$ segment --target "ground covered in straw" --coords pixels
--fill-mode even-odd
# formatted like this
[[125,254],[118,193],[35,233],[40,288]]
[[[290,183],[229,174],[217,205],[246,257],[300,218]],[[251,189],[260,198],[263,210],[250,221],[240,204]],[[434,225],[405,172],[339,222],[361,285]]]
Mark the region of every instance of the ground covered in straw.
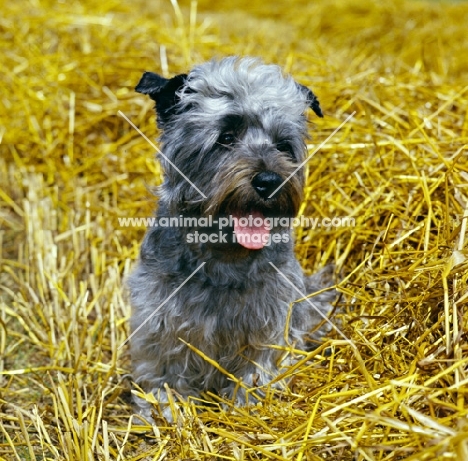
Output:
[[[0,96],[0,460],[9,460],[373,460],[468,460],[467,385],[468,348],[467,344],[468,88],[468,3],[348,1],[263,1],[177,3],[164,0],[147,2],[29,0],[3,3],[0,24],[1,63]],[[326,118],[311,117],[311,152],[354,110],[356,115],[310,160],[303,215],[314,217],[354,217],[355,226],[297,229],[297,254],[307,272],[330,262],[336,262],[341,298],[334,319],[350,342],[334,331],[321,348],[301,356],[295,367],[283,370],[291,385],[280,397],[269,394],[256,407],[234,409],[229,405],[197,408],[201,402],[188,402],[176,425],[136,426],[131,418],[128,346],[118,349],[127,337],[129,312],[122,281],[135,260],[145,228],[125,228],[117,218],[150,216],[156,204],[149,190],[162,178],[152,148],[117,112],[122,111],[153,140],[157,136],[151,102],[132,90],[144,69],[173,75],[211,57],[231,54],[256,55],[280,65],[319,95]]]

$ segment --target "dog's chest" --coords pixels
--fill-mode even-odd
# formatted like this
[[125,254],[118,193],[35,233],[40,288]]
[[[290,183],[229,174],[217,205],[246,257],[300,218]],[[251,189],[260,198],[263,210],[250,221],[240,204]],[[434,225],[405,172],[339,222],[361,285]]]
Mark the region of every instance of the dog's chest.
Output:
[[265,344],[276,340],[283,334],[289,310],[294,299],[290,289],[281,285],[273,287],[262,280],[254,280],[250,279],[238,284],[230,285],[211,285],[207,283],[200,286],[194,283],[185,293],[190,293],[190,296],[184,296],[181,300],[183,312],[191,317],[191,327],[185,330],[185,334],[189,340],[201,335],[208,343],[212,341],[219,344],[231,342],[236,343],[237,347],[242,344]]

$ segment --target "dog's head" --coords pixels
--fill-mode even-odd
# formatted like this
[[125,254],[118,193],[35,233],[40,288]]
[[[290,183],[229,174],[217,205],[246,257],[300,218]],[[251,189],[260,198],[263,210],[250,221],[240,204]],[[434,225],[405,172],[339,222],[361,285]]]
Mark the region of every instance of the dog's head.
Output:
[[162,164],[165,171],[165,181],[161,189],[161,198],[170,212],[203,215],[266,216],[292,217],[297,214],[302,197],[304,178],[302,163],[306,157],[305,141],[307,134],[306,109],[311,108],[319,117],[323,116],[318,100],[311,90],[283,74],[278,66],[265,64],[254,58],[229,57],[218,61],[214,60],[194,68],[190,73],[166,79],[154,73],[145,72],[135,91],[149,95],[156,103],[158,125],[162,131]]

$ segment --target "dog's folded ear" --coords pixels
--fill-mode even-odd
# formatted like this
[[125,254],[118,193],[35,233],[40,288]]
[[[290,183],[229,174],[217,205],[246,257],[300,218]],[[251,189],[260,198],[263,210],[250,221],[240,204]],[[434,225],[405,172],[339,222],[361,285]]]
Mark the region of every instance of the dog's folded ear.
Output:
[[317,97],[309,88],[301,84],[298,84],[299,88],[307,95],[307,99],[309,106],[314,112],[319,117],[323,118],[323,114]]
[[169,79],[167,79],[153,72],[145,72],[134,90],[140,93],[149,95],[156,103],[156,110],[158,118],[158,126],[162,127],[175,113],[177,102],[178,104],[178,92],[184,85],[187,78],[187,74],[181,74]]

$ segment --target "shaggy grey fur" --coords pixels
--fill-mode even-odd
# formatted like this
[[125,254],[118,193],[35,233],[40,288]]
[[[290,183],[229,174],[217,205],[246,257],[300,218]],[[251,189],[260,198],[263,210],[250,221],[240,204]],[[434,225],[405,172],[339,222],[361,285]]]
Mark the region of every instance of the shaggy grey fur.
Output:
[[[241,388],[234,396],[235,384],[183,342],[189,343],[215,361],[224,369],[249,385],[265,385],[277,374],[279,354],[271,345],[293,344],[298,348],[304,347],[308,334],[322,319],[308,302],[292,303],[301,297],[270,263],[274,264],[302,293],[313,293],[330,282],[330,270],[305,278],[295,257],[289,228],[277,224],[268,233],[281,235],[281,241],[254,248],[232,241],[241,228],[231,225],[222,229],[227,241],[223,243],[199,243],[189,239],[197,231],[216,236],[221,230],[214,224],[210,227],[151,227],[145,235],[138,264],[128,281],[133,311],[131,321],[131,351],[134,381],[147,393],[152,392],[159,401],[165,417],[172,419],[164,384],[182,396],[197,396],[201,391],[210,390],[235,398],[238,404],[245,404],[246,394]],[[306,111],[310,106],[318,116],[322,116],[318,100],[310,90],[282,73],[280,67],[264,64],[257,59],[231,57],[197,66],[190,73],[168,79],[146,71],[136,89],[155,100],[159,126],[162,130],[161,149],[165,157],[160,158],[165,174],[164,181],[159,191],[160,198],[157,217],[256,217],[267,218],[296,216],[301,202],[304,177],[302,168],[270,199],[271,194],[297,167],[305,159]],[[335,294],[332,290],[314,297],[313,304],[325,314],[329,313]],[[151,420],[152,406],[143,399],[135,398],[137,412]],[[173,294],[203,262],[207,263],[180,290]],[[171,161],[204,194],[206,199],[172,166]],[[247,229],[247,233],[261,235],[256,230]],[[317,340],[326,328],[314,335]]]

